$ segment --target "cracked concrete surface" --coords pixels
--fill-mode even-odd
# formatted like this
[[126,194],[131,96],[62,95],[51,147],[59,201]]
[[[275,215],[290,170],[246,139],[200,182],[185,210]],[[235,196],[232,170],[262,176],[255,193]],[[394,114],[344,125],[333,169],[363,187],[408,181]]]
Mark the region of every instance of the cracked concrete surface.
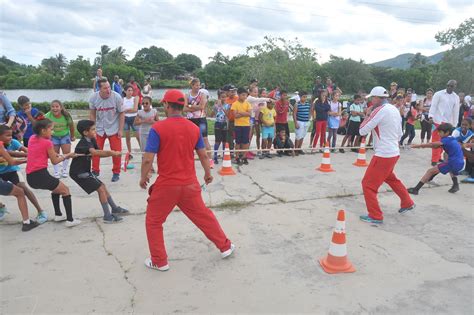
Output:
[[[222,261],[218,251],[180,211],[173,211],[165,225],[165,237],[171,270],[163,273],[147,269],[142,264],[148,253],[144,223],[146,193],[138,188],[139,169],[130,170],[116,183],[110,183],[110,163],[103,160],[102,180],[106,182],[116,202],[130,209],[133,215],[124,218],[124,222],[116,225],[104,225],[100,218],[101,208],[96,195],[86,195],[69,179],[63,180],[72,190],[75,216],[83,220],[83,224],[69,230],[59,223],[49,222],[28,233],[21,233],[14,198],[2,198],[11,212],[0,226],[0,313],[228,313],[435,314],[472,314],[474,310],[474,229],[472,198],[474,186],[464,184],[456,195],[446,193],[450,183],[449,177],[437,176],[437,186],[431,185],[414,197],[417,209],[403,215],[398,214],[399,200],[386,186],[381,187],[380,201],[385,213],[384,225],[374,226],[359,221],[358,216],[366,211],[360,185],[365,169],[352,166],[356,153],[330,155],[336,172],[327,174],[315,171],[321,160],[321,154],[250,161],[250,165],[240,167],[237,176],[221,177],[214,171],[215,180],[203,194],[205,201],[215,212],[228,236],[237,246],[235,256]],[[338,209],[345,209],[349,258],[357,270],[354,274],[327,275],[319,267],[317,259],[326,255],[334,226]],[[396,172],[407,186],[414,185],[429,166],[429,150],[403,151]],[[35,190],[42,206],[53,216],[49,193]],[[198,178],[202,182],[202,170],[197,166]]]

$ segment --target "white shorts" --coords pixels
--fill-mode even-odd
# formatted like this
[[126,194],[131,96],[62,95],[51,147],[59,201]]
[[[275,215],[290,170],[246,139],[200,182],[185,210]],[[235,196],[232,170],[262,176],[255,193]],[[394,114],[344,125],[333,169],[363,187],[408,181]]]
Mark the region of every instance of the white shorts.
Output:
[[300,140],[305,138],[310,122],[308,120],[307,122],[297,121],[299,128],[297,129],[295,129],[296,140]]

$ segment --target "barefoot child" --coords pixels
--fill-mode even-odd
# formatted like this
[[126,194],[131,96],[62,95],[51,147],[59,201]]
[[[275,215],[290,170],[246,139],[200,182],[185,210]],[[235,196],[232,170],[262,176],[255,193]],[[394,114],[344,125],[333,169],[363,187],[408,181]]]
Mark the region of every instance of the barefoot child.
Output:
[[[51,104],[51,110],[44,116],[54,123],[54,127],[53,132],[51,139],[53,143],[55,152],[59,154],[61,149],[63,154],[67,154],[71,152],[71,142],[75,141],[74,134],[74,123],[71,115],[67,112],[62,104],[59,100],[54,100]],[[69,159],[65,159],[62,164],[62,170],[61,174],[59,164],[53,165],[54,169],[54,177],[59,178],[63,177],[65,179],[68,175],[68,171]]]
[[[91,169],[91,156],[106,157],[118,156],[122,153],[118,151],[99,150],[96,141],[96,134],[95,123],[90,120],[82,120],[77,123],[77,128],[82,137],[75,149],[75,153],[78,155],[72,162],[70,170],[70,176],[86,193],[90,194],[96,190],[98,193],[100,202],[104,213],[103,222],[106,223],[117,223],[123,219],[117,215],[125,215],[129,214],[129,211],[116,205],[106,187],[97,177],[92,174]],[[112,209],[112,213],[110,212],[109,205]]]
[[[54,164],[62,163],[65,159],[74,157],[75,153],[72,152],[63,156],[59,155],[55,152],[51,141],[51,137],[53,130],[53,122],[48,119],[36,121],[33,127],[34,134],[30,139],[29,143],[26,169],[27,181],[30,187],[36,189],[48,190],[52,192],[51,196],[55,213],[55,221],[58,222],[66,220],[65,227],[72,227],[81,223],[81,221],[73,218],[72,211],[72,203],[70,191],[68,187],[58,179],[50,175],[47,169],[48,165],[48,159]],[[60,209],[60,196],[62,196],[64,208],[66,212],[66,216],[63,215]]]
[[[22,216],[22,231],[25,232],[30,230],[40,225],[35,221],[29,219],[27,202],[25,196],[24,190],[10,182],[4,180],[0,177],[0,196],[13,196],[17,198],[18,206]],[[8,152],[4,149],[4,143],[0,140],[0,163],[4,165],[9,165],[13,166],[22,164],[27,161],[23,159],[13,159]]]
[[[43,224],[47,221],[48,217],[46,212],[42,210],[36,197],[33,193],[24,182],[20,181],[20,179],[17,172],[21,169],[18,165],[6,165],[2,164],[0,167],[0,178],[5,181],[11,183],[19,188],[23,189],[25,195],[28,199],[35,207],[38,213],[36,220],[39,224]],[[12,157],[17,157],[26,158],[28,149],[22,145],[19,141],[13,138],[12,132],[11,128],[5,125],[0,125],[0,141],[4,143],[5,148],[9,153]]]
[[416,186],[408,189],[409,194],[418,195],[420,188],[426,183],[432,180],[439,173],[445,174],[450,173],[453,183],[452,187],[448,190],[451,194],[457,192],[459,188],[458,180],[457,176],[464,166],[464,158],[461,146],[455,138],[450,135],[453,129],[452,125],[448,123],[445,123],[438,126],[437,130],[441,138],[441,142],[434,142],[417,145],[412,145],[412,148],[438,148],[442,147],[446,153],[448,157],[447,161],[439,164],[427,170],[427,171]]

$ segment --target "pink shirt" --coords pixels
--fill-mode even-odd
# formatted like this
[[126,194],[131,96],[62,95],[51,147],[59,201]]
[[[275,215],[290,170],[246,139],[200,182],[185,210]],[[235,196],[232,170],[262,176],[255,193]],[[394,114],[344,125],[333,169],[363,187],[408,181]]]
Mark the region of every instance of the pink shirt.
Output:
[[48,167],[48,158],[49,160],[48,151],[49,148],[53,147],[53,144],[51,140],[40,137],[33,135],[30,139],[28,145],[28,150],[26,170],[26,175],[34,172]]

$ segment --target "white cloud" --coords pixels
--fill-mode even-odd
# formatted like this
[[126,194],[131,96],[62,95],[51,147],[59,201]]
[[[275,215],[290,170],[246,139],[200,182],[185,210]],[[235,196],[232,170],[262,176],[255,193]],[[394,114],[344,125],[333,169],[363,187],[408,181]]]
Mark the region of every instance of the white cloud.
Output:
[[366,0],[296,1],[247,0],[199,1],[172,0],[166,1],[141,0],[125,1],[103,1],[30,0],[22,1],[0,0],[0,33],[1,37],[0,54],[22,63],[38,64],[42,59],[61,52],[70,60],[80,55],[93,60],[102,43],[112,47],[123,46],[131,58],[138,49],[153,45],[164,47],[174,55],[184,52],[198,55],[205,64],[218,51],[230,56],[245,52],[245,48],[262,42],[265,35],[293,38],[298,37],[307,46],[315,49],[321,55],[321,61],[327,60],[330,54],[373,62],[408,52],[430,55],[443,50],[433,38],[437,31],[458,26],[474,9],[473,1],[452,0],[420,1],[414,2],[397,0],[387,1]]

